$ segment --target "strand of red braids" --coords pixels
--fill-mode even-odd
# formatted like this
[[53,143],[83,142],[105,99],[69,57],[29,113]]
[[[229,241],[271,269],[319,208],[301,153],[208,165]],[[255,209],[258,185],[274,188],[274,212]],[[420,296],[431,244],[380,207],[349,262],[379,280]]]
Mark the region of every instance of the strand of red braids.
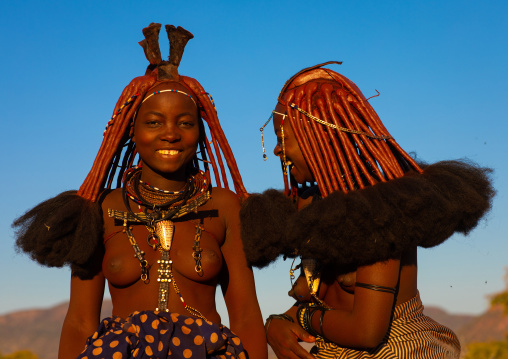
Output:
[[179,76],[177,70],[186,42],[194,36],[183,28],[166,25],[166,29],[170,43],[170,56],[168,61],[162,61],[158,43],[158,38],[161,24],[152,23],[142,31],[146,39],[140,43],[150,64],[144,76],[134,78],[123,91],[115,107],[112,118],[107,125],[100,148],[89,173],[78,191],[78,195],[95,202],[101,191],[111,187],[116,173],[118,187],[124,172],[132,167],[136,153],[135,147],[131,140],[135,115],[145,96],[153,86],[164,81],[177,81],[187,87],[192,95],[197,99],[200,115],[206,124],[211,136],[210,141],[205,132],[203,141],[199,143],[203,160],[206,177],[210,180],[209,163],[214,173],[214,178],[217,186],[229,188],[224,160],[229,169],[236,193],[241,197],[245,197],[247,193],[243,184],[235,159],[219,122],[215,107],[208,94],[197,80],[184,76]]
[[345,77],[331,70],[319,68],[322,64],[300,72],[287,82],[279,96],[279,102],[285,105],[289,120],[299,145],[323,197],[334,191],[347,192],[402,176],[411,169],[421,173],[422,171],[415,161],[402,149],[389,133],[370,104],[355,84]]

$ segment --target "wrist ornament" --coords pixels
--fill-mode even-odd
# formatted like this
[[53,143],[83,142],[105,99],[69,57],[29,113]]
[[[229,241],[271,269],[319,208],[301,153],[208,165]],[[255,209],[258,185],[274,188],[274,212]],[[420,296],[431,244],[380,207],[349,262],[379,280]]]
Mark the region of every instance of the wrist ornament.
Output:
[[[325,312],[331,310],[332,308],[325,307],[319,304],[306,302],[299,305],[296,316],[299,325],[312,336],[321,338],[326,341],[331,342],[324,336],[323,329],[323,320]],[[312,327],[312,318],[316,311],[321,311],[320,320],[320,333]]]
[[294,322],[293,318],[289,315],[285,313],[281,313],[283,314],[273,314],[269,315],[265,323],[265,330],[267,334],[268,332],[268,330],[272,320],[275,319],[285,320],[290,322],[294,323]]

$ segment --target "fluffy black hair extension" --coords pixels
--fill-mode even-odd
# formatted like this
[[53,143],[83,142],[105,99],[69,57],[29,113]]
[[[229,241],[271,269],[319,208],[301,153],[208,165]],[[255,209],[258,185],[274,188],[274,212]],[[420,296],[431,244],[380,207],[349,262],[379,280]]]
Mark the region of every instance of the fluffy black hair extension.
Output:
[[99,205],[76,195],[76,191],[68,191],[60,194],[39,204],[14,221],[12,225],[15,230],[16,243],[17,249],[29,254],[32,259],[43,265],[51,267],[61,267],[65,265],[71,265],[73,274],[83,279],[90,279],[100,271],[103,253],[102,237],[103,233],[103,221]]
[[278,255],[294,255],[295,247],[286,234],[288,220],[298,212],[296,206],[289,198],[278,191],[273,189],[265,191],[263,194],[255,194],[251,195],[244,201],[240,212],[241,228],[241,234],[246,255],[247,262],[251,265],[261,268],[266,266],[277,259]]
[[[328,266],[359,266],[399,257],[403,251],[415,246],[432,247],[440,244],[456,232],[466,234],[474,228],[489,209],[495,192],[490,182],[491,169],[479,167],[466,161],[445,161],[424,167],[424,173],[409,172],[403,177],[362,189],[346,193],[335,191],[325,198],[314,202],[295,214],[294,209],[284,216],[280,211],[282,205],[274,203],[270,197],[264,199],[262,210],[242,209],[248,216],[242,216],[242,225],[250,229],[241,233],[249,262],[254,266],[264,267],[279,256],[291,254],[291,248],[296,249],[301,257],[317,259],[320,264]],[[252,239],[249,233],[264,226],[261,238]],[[259,206],[260,198],[255,202],[246,202],[244,206]],[[268,246],[267,252],[263,258],[263,246]],[[255,254],[249,253],[253,246]],[[285,200],[291,205],[290,198]]]

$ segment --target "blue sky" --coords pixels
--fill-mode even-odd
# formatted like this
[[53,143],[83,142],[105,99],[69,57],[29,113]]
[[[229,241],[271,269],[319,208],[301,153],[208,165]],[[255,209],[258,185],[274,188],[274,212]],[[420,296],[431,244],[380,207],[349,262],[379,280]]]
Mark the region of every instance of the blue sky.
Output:
[[[441,306],[452,313],[480,313],[488,308],[487,296],[503,289],[505,268],[508,264],[507,183],[507,134],[506,92],[508,53],[506,15],[508,8],[506,1],[412,1],[402,2],[361,1],[294,1],[272,2],[210,1],[3,1],[0,6],[0,30],[3,49],[0,56],[2,127],[0,146],[4,162],[1,180],[3,205],[0,220],[0,314],[32,307],[47,307],[68,299],[70,273],[68,269],[53,269],[41,267],[15,251],[10,223],[30,207],[65,190],[78,188],[89,170],[99,146],[103,129],[124,86],[134,77],[143,74],[147,64],[138,42],[143,38],[141,30],[151,22],[183,26],[194,34],[185,51],[180,70],[182,74],[194,77],[213,95],[222,125],[234,152],[247,189],[252,192],[282,186],[278,161],[269,152],[269,161],[262,162],[259,128],[267,119],[285,80],[302,68],[329,60],[341,60],[344,64],[333,68],[355,82],[367,97],[380,93],[371,103],[388,129],[405,150],[428,162],[465,157],[494,169],[494,183],[498,192],[491,213],[468,237],[455,236],[439,247],[419,251],[419,287],[424,304]],[[259,299],[264,316],[282,311],[292,302],[286,294],[289,287],[289,262],[280,261],[267,269],[255,272]],[[275,144],[274,135],[264,136],[270,150]]]

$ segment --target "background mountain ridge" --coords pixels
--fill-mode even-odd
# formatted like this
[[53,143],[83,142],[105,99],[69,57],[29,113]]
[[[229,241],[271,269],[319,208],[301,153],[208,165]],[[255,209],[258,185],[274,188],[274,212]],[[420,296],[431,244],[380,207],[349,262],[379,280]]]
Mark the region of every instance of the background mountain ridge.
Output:
[[[0,315],[0,353],[7,354],[22,350],[28,350],[38,355],[39,359],[53,359],[57,357],[59,340],[62,324],[67,310],[68,302],[64,302],[49,308],[28,309]],[[504,315],[503,306],[497,305],[478,315],[460,314],[451,314],[441,308],[433,306],[426,306],[424,310],[425,314],[455,331],[459,337],[463,349],[471,342],[485,342],[503,340],[508,329],[508,316]],[[101,317],[111,316],[112,308],[111,300],[105,300],[103,306]],[[270,358],[274,358],[273,353],[270,349]]]

